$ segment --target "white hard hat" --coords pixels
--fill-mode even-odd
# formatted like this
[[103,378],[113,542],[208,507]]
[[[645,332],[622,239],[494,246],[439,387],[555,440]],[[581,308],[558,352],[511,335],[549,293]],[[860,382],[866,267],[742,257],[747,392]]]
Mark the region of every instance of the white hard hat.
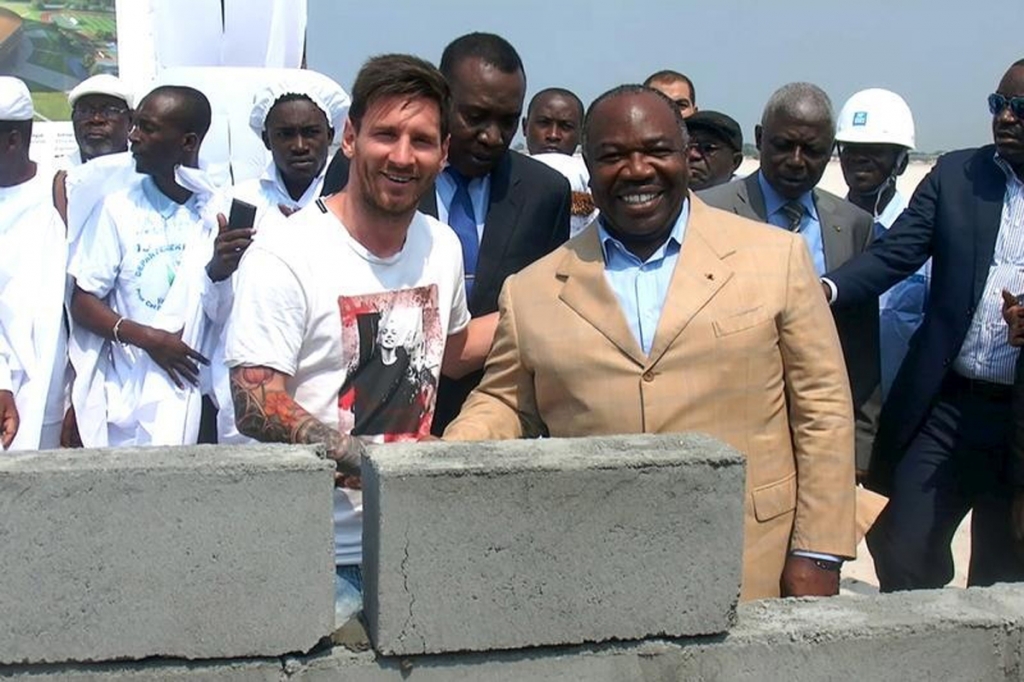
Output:
[[915,129],[912,113],[904,99],[895,93],[884,89],[873,88],[860,91],[851,96],[843,106],[838,118],[836,141],[850,143],[879,143],[899,145],[911,150],[915,149]]

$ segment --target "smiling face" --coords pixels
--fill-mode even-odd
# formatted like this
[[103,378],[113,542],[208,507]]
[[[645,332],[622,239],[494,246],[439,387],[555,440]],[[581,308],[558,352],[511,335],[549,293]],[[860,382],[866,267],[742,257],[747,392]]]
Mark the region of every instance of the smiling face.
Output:
[[325,113],[308,98],[300,97],[277,102],[270,110],[266,118],[263,136],[264,143],[271,152],[275,165],[279,170],[292,199],[299,199],[326,164],[330,142],[333,135]]
[[440,108],[436,102],[423,97],[387,96],[370,102],[357,131],[351,120],[346,122],[341,148],[351,161],[351,190],[358,201],[371,212],[390,217],[413,215],[423,194],[431,188],[447,153],[448,142],[441,138]]
[[544,95],[535,102],[523,124],[523,132],[526,139],[527,148],[530,154],[551,153],[574,154],[578,143],[583,114],[578,104],[571,98],[557,92],[553,92]]
[[591,116],[585,152],[594,202],[604,218],[617,233],[636,241],[660,244],[670,232],[680,212],[687,193],[689,174],[684,136],[676,115],[662,98],[651,92],[628,92],[600,101]]
[[867,195],[874,192],[893,175],[899,172],[897,164],[905,148],[893,144],[841,143],[839,153],[840,162],[843,175],[852,195]]
[[[1019,175],[1024,171],[1024,120],[1016,117],[1009,107],[1005,107],[1002,111],[993,116],[992,128],[994,141],[999,155],[1011,165]],[[1024,66],[1015,66],[1008,70],[1000,82],[996,92],[1008,99],[1015,97],[1024,97]]]
[[809,116],[800,116],[779,112],[769,116],[764,123],[755,127],[755,136],[760,155],[760,169],[766,180],[785,199],[797,199],[817,185],[823,175],[831,156],[834,134],[831,121]]
[[452,113],[450,119],[451,141],[449,163],[464,176],[473,178],[489,174],[507,151],[515,134],[521,115],[526,84],[523,72],[506,73],[478,57],[467,57],[455,65],[449,80],[452,93]]

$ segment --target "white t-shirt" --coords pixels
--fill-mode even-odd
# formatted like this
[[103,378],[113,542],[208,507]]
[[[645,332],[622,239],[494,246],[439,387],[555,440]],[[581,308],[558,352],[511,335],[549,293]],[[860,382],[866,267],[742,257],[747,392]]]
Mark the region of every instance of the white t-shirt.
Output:
[[293,199],[288,192],[279,171],[272,160],[260,177],[240,182],[233,187],[231,193],[233,197],[257,206],[256,226],[260,226],[267,218],[279,218],[284,216],[280,210],[280,204],[292,209],[301,209],[311,204],[321,194],[326,170],[326,165],[298,200]]
[[102,204],[95,228],[85,235],[72,247],[69,269],[79,288],[102,299],[111,295],[110,306],[115,312],[137,323],[150,325],[160,309],[177,273],[186,245],[201,227],[203,218],[198,209],[195,194],[183,204],[178,204],[159,191],[151,178],[147,176],[137,183],[108,197]]
[[[429,433],[446,336],[463,331],[470,319],[465,299],[460,242],[452,230],[432,217],[417,213],[411,224],[402,251],[388,258],[377,258],[356,241],[319,199],[287,220],[288,230],[268,230],[247,250],[239,270],[225,353],[228,366],[267,366],[290,376],[287,387],[297,403],[325,424],[375,442],[414,440]],[[360,490],[335,489],[335,556],[337,565],[361,564],[362,499]]]

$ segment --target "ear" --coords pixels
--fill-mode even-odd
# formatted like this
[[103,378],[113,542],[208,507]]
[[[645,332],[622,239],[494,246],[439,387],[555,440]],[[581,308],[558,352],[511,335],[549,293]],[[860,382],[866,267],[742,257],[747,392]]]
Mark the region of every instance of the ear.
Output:
[[347,158],[352,159],[354,155],[357,132],[356,128],[351,119],[347,117],[344,126],[341,144],[341,149]]
[[760,153],[762,145],[762,127],[760,124],[756,124],[754,129],[755,137],[755,144],[756,148]]
[[266,149],[269,151],[271,148],[268,135],[265,129],[261,133],[261,138],[264,144]]
[[182,150],[190,154],[195,153],[197,154],[201,143],[199,136],[193,132],[187,132],[182,139]]
[[522,133],[525,137],[527,134],[527,117],[523,117],[521,121]]
[[743,153],[739,151],[733,153],[733,173],[735,173],[743,162]]

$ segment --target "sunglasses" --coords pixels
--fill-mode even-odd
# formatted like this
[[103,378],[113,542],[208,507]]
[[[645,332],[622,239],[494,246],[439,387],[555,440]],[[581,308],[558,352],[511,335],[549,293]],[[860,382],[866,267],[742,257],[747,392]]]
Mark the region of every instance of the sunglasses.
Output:
[[1020,96],[1009,98],[997,93],[994,93],[988,96],[988,104],[990,112],[994,116],[998,116],[1008,105],[1016,118],[1024,121],[1024,97]]

